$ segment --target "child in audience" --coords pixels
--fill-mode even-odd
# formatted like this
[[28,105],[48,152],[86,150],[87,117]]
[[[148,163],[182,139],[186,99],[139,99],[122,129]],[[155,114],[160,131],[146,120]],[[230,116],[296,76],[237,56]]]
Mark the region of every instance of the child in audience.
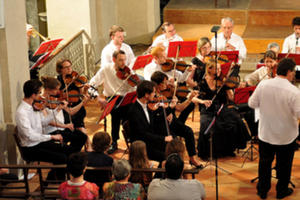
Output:
[[84,180],[83,175],[85,171],[87,163],[87,158],[85,154],[83,153],[73,153],[75,154],[71,154],[67,163],[67,170],[69,174],[70,172],[70,180],[62,183],[59,188],[59,192],[62,198],[63,199],[72,200],[76,199],[80,199],[91,200],[98,199],[99,195],[98,190],[99,190],[98,186],[94,183],[91,183]]

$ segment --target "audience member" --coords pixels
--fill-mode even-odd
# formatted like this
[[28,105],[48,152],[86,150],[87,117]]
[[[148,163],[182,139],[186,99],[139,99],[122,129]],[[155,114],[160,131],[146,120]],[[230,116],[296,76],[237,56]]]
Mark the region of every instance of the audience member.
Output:
[[87,200],[98,199],[99,195],[98,191],[99,189],[97,185],[96,184],[85,181],[83,177],[86,168],[87,162],[87,158],[85,154],[83,153],[73,153],[75,154],[71,154],[67,163],[67,170],[70,174],[70,180],[62,183],[59,187],[59,192],[60,194],[63,199],[71,200],[76,199],[83,199]]
[[130,182],[128,182],[128,180],[130,176],[131,167],[128,161],[123,159],[119,160],[113,162],[112,172],[115,179],[115,181],[107,183],[104,184],[103,189],[103,195],[104,199],[109,200],[122,200],[126,199],[137,200],[141,200],[145,198],[145,195],[143,187],[139,184],[135,184]]

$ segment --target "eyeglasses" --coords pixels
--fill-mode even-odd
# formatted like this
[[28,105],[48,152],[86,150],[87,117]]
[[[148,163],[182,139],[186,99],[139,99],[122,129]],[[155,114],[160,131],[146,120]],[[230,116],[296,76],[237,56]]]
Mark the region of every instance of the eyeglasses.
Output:
[[73,66],[71,65],[67,65],[69,66],[64,66],[63,69],[67,68],[71,68]]

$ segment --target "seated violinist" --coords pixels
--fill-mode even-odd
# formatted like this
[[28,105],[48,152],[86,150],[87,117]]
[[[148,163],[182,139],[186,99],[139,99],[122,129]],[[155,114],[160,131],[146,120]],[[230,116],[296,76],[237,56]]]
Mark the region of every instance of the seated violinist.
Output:
[[264,54],[264,58],[263,58],[265,66],[263,66],[253,72],[245,77],[245,81],[244,83],[240,83],[240,87],[244,87],[257,85],[260,81],[272,78],[276,76],[276,72],[274,71],[277,64],[276,60],[277,60],[275,51],[269,50]]
[[[125,65],[126,61],[126,56],[124,50],[118,50],[113,53],[113,63],[109,63],[101,67],[94,77],[90,80],[89,85],[96,87],[103,85],[103,95],[111,100],[113,98],[118,95],[120,96],[116,103],[117,106],[126,94],[126,93],[134,91],[136,88],[129,84],[132,83],[128,80],[132,80],[133,74],[130,68]],[[111,123],[112,130],[111,131],[112,140],[112,144],[108,151],[109,155],[116,151],[118,147],[117,142],[119,138],[119,133],[121,121],[126,119],[126,115],[129,105],[125,105],[127,106],[123,106],[115,107],[110,113],[112,118]],[[101,105],[105,105],[106,101],[98,95],[98,100]],[[140,80],[135,80],[133,82],[137,82]]]
[[[45,116],[53,115],[54,120],[44,127],[45,131],[45,134],[53,135],[58,133],[62,135],[64,144],[69,146],[69,154],[77,152],[80,152],[83,146],[87,140],[87,136],[82,132],[74,128],[73,123],[69,123],[65,124],[64,116],[62,110],[57,113],[56,115],[52,112],[55,107],[60,103],[55,97],[60,92],[59,87],[60,89],[60,82],[56,78],[48,77],[42,77],[43,87],[44,85],[44,90],[43,97],[47,102],[49,106],[44,109],[43,112]],[[68,107],[64,109],[67,113],[71,116],[78,112],[83,105],[87,102],[88,98],[85,97],[81,103],[74,107],[70,108]]]
[[[218,72],[216,73],[216,65],[214,61],[211,62],[207,63],[205,77],[200,85],[200,97],[199,103],[203,103],[199,105],[200,117],[200,130],[198,144],[198,155],[203,159],[207,159],[210,155],[210,137],[212,137],[212,156],[215,157],[234,156],[235,148],[242,149],[246,147],[247,140],[250,139],[246,128],[241,119],[239,113],[234,109],[226,106],[233,101],[233,90],[223,83],[216,86],[216,75],[221,75],[221,70],[220,65],[217,66]],[[209,129],[208,128],[214,117],[218,113],[215,124]],[[192,100],[196,102],[196,97]]]
[[[190,163],[198,168],[202,168],[202,166],[196,158],[195,140],[193,130],[187,126],[178,119],[175,114],[175,110],[181,111],[187,106],[191,103],[193,98],[198,95],[198,91],[192,91],[188,96],[188,98],[183,103],[177,104],[177,99],[175,95],[170,104],[164,104],[158,108],[156,104],[153,109],[154,114],[153,123],[155,124],[154,128],[154,132],[158,134],[168,136],[166,135],[171,135],[174,137],[179,136],[184,138],[187,151],[190,159]],[[164,73],[157,71],[151,76],[151,80],[156,84],[155,91],[156,89],[156,95],[158,98],[163,97],[162,91],[168,87],[168,77]]]
[[[174,79],[174,78],[179,82],[185,82],[191,70],[189,67],[186,71],[185,69],[184,73],[183,73],[177,70],[175,70],[175,77],[173,77],[174,75],[174,70],[172,64],[168,63],[166,63],[167,61],[167,59],[165,49],[163,46],[157,46],[151,50],[151,54],[153,57],[153,58],[152,62],[145,66],[144,71],[144,76],[145,80],[149,80],[151,79],[151,75],[156,71],[160,71],[165,73],[169,78],[170,80],[171,78]],[[165,70],[165,68],[162,68],[163,64],[166,64],[165,66],[167,66]],[[173,61],[168,61],[171,62]]]
[[[79,88],[75,83],[75,79],[76,80],[78,76],[77,72],[73,71],[72,67],[72,63],[69,59],[62,58],[57,61],[56,66],[56,70],[59,75],[57,77],[61,85],[60,90],[68,96],[72,96],[68,94],[70,93],[73,96],[77,96],[77,98],[74,98],[74,102],[70,102],[68,106],[70,107],[74,107],[81,103],[82,100],[79,98],[84,93],[85,87],[80,86]],[[72,116],[70,120],[69,115],[65,110],[63,111],[65,118],[65,123],[73,123],[75,129],[79,129],[82,133],[87,133],[87,130],[85,128],[84,119],[86,115],[86,111],[84,107],[85,106],[81,106],[79,110],[73,115]]]
[[[42,82],[36,79],[26,81],[23,86],[24,97],[21,103],[18,107],[15,115],[18,132],[18,136],[20,140],[20,144],[25,158],[26,157],[31,161],[39,161],[50,162],[54,164],[62,164],[66,163],[68,154],[67,156],[66,152],[67,152],[66,146],[62,146],[63,138],[61,134],[56,134],[52,135],[46,134],[45,135],[43,127],[51,122],[61,109],[66,108],[66,104],[59,104],[57,108],[53,110],[54,115],[43,116],[42,111],[34,111],[33,104],[35,101],[40,100],[40,96],[42,91]],[[53,170],[48,174],[48,179],[53,179],[54,175]],[[64,172],[61,176],[64,176]]]

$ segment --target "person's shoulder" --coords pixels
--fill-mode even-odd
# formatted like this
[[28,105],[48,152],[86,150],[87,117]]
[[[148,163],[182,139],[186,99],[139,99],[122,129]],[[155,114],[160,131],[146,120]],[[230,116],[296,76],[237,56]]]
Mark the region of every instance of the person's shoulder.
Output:
[[97,189],[97,191],[99,187],[98,187],[96,183],[94,183],[86,181],[83,186],[86,188]]
[[127,49],[131,49],[131,46],[123,42],[122,45],[124,47]]

